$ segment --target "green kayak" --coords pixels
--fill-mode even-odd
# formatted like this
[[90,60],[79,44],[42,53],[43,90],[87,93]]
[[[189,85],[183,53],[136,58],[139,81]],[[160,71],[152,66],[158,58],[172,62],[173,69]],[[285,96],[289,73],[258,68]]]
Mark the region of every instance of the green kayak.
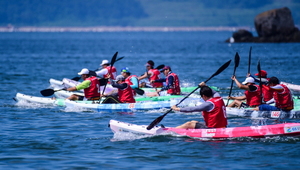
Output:
[[[198,87],[195,86],[193,87],[181,87],[181,92],[184,93],[190,93]],[[140,88],[143,90],[147,93],[148,92],[154,92],[156,91],[155,88]],[[214,86],[208,86],[211,88],[216,91],[220,91],[220,89],[218,87]],[[159,89],[161,88],[156,88]]]

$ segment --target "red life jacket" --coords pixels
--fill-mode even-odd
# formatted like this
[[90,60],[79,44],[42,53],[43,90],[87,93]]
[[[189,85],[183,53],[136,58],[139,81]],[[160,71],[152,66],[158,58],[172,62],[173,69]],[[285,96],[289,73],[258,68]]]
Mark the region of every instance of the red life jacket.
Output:
[[86,79],[84,80],[90,80],[91,82],[90,86],[88,88],[84,89],[84,94],[87,99],[89,98],[96,97],[100,97],[100,93],[99,90],[100,84],[98,80],[95,76],[91,76],[93,77],[89,77]]
[[[131,78],[134,77],[136,77],[138,81],[138,77],[136,75],[132,75],[130,76],[125,79],[125,83],[130,84],[128,85],[133,85],[132,81],[131,83]],[[136,96],[136,92],[132,89],[134,96]]]
[[108,66],[104,69],[107,69],[108,70],[107,74],[106,74],[102,77],[107,78],[108,78],[108,76],[111,72],[111,77],[110,78],[114,80],[115,80],[115,78],[114,74],[118,73],[117,72],[116,68],[113,66],[114,67]]
[[127,88],[126,88],[122,90],[123,89],[118,89],[118,93],[119,99],[122,103],[135,103],[136,101],[135,102],[133,91],[129,84],[127,84]]
[[170,75],[169,73],[166,79],[166,83],[168,86],[168,78],[169,76],[173,76],[173,84],[171,86],[173,87],[167,90],[168,95],[169,94],[176,95],[180,95],[181,93],[180,85],[178,76],[174,73],[170,73]]
[[262,85],[262,90],[264,101],[266,102],[272,99],[273,97],[273,91],[268,87],[270,86]]
[[[133,85],[132,81],[131,83],[131,78],[134,77],[139,78],[135,75],[130,75],[132,76],[127,77],[125,80],[126,83],[130,85]],[[137,78],[137,80],[138,80],[138,79]]]
[[253,106],[257,106],[261,104],[260,88],[258,85],[254,84],[251,85],[258,87],[257,88],[255,91],[245,91],[246,98],[246,102],[250,107]]
[[206,102],[210,102],[215,106],[209,111],[203,111],[203,116],[206,123],[206,126],[210,128],[219,128],[226,127],[227,125],[227,121],[226,108],[223,99],[220,97],[215,97],[206,101]]
[[[160,78],[159,74],[160,76],[160,71],[156,69],[150,69],[148,72],[152,73],[152,75],[153,76],[149,77],[149,81],[154,80],[160,79]],[[161,82],[156,82],[152,83],[152,85],[154,88],[158,88],[163,87],[163,83]]]
[[281,109],[292,110],[294,108],[294,104],[291,93],[287,86],[286,86],[282,84],[279,85],[285,89],[282,92],[274,91],[273,94],[275,101],[275,106]]

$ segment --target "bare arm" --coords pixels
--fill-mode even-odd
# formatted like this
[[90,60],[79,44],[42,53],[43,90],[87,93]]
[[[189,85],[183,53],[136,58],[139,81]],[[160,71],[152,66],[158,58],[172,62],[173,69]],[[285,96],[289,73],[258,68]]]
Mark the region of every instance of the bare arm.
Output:
[[152,73],[150,72],[145,72],[144,75],[143,75],[139,77],[138,76],[138,80],[143,80],[141,79],[147,78],[152,76]]
[[235,76],[234,77],[233,75],[231,79],[235,81],[236,85],[241,89],[249,91],[250,90],[248,86],[246,85],[244,85],[237,80]]

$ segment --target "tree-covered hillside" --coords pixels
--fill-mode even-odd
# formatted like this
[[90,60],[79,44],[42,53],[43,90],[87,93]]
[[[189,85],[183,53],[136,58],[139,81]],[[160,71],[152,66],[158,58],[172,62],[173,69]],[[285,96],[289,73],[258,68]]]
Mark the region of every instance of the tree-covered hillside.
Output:
[[16,26],[253,26],[253,20],[256,15],[270,9],[286,7],[290,8],[296,24],[300,24],[300,1],[298,0],[208,0],[0,0],[0,26],[5,26],[9,24]]
[[79,25],[83,26],[88,25],[127,25],[132,23],[136,19],[142,18],[147,16],[139,2],[135,0],[8,0],[0,0],[0,24],[4,25],[8,23],[15,25]]

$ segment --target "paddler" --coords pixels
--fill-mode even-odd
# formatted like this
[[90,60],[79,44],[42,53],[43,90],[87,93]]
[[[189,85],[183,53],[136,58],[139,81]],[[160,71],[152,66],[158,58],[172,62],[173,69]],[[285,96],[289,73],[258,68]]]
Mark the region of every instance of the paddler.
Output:
[[160,96],[175,95],[179,95],[181,94],[180,83],[179,79],[177,75],[178,74],[173,73],[171,67],[169,66],[165,66],[161,71],[166,77],[167,78],[163,78],[155,80],[151,80],[151,83],[162,82],[166,82],[166,86],[162,87],[161,89],[157,89],[156,92],[152,93],[148,93],[147,96]]
[[100,95],[99,90],[100,84],[97,77],[93,76],[90,75],[90,71],[88,69],[84,68],[78,73],[84,81],[76,86],[65,89],[68,91],[76,91],[84,89],[84,96],[76,95],[78,94],[73,94],[66,99],[73,100],[99,100]]
[[[131,75],[131,73],[128,68],[129,67],[124,67],[126,68],[122,68],[121,71],[121,75],[125,78],[125,82],[130,85],[130,86],[132,89],[137,88],[139,88],[139,81],[137,76],[135,75]],[[136,93],[133,89],[133,91],[135,97]]]
[[191,129],[195,129],[216,128],[223,128],[227,127],[227,118],[225,106],[223,99],[221,98],[219,93],[213,90],[209,87],[203,82],[202,82],[198,85],[201,86],[200,93],[200,95],[205,102],[198,106],[192,107],[190,107],[180,108],[175,105],[171,107],[174,111],[187,112],[201,112],[202,110],[202,113],[205,123],[193,120],[176,127],[176,128]]
[[269,88],[267,86],[268,82],[270,78],[267,78],[267,72],[265,70],[261,70],[259,73],[253,74],[257,77],[255,77],[251,75],[248,75],[253,78],[254,78],[255,82],[259,83],[260,81],[262,85],[263,101],[266,102],[272,99],[273,97],[273,92],[269,90]]
[[[138,77],[138,80],[141,80],[147,78],[148,78],[150,83],[152,80],[156,80],[160,78],[160,71],[158,69],[154,69],[154,62],[151,60],[150,60],[145,64],[146,68],[146,72],[142,76]],[[150,84],[155,88],[159,88],[163,86],[163,83],[159,82],[157,82]]]
[[[268,85],[269,91],[273,92],[273,99],[270,100],[265,103],[267,104],[263,104],[256,108],[255,110],[268,111],[281,111],[279,110],[286,111],[290,111],[294,108],[294,104],[291,92],[287,86],[283,84],[280,84],[280,82],[278,78],[276,77],[271,77],[269,80]],[[272,106],[268,104],[275,103],[275,106]]]
[[[111,67],[110,64],[108,60],[103,60],[101,64],[99,65],[103,67],[102,68],[100,71],[96,71],[97,76],[101,78],[108,79],[108,77],[112,78],[114,80],[116,78],[117,72],[116,68],[114,67],[115,66]],[[110,72],[111,74],[109,77]]]
[[[260,105],[261,103],[261,97],[260,88],[259,86],[255,84],[255,82],[254,78],[250,77],[247,77],[244,82],[240,83],[236,78],[237,77],[233,76],[230,78],[235,81],[236,85],[241,89],[245,90],[244,94],[246,95],[235,97],[230,96],[229,95],[228,100],[233,99],[234,101],[227,106],[230,107],[239,107],[237,108],[244,107],[249,107],[254,108]],[[243,102],[243,100],[246,100],[246,103]]]
[[[133,91],[129,84],[125,82],[125,77],[121,75],[118,75],[115,80],[110,79],[111,85],[116,88],[118,88],[118,102],[121,103],[135,103],[136,101],[135,102]],[[103,103],[112,103],[110,102],[104,102],[103,100]],[[107,99],[109,99],[108,97]],[[116,103],[115,101],[114,103]]]

